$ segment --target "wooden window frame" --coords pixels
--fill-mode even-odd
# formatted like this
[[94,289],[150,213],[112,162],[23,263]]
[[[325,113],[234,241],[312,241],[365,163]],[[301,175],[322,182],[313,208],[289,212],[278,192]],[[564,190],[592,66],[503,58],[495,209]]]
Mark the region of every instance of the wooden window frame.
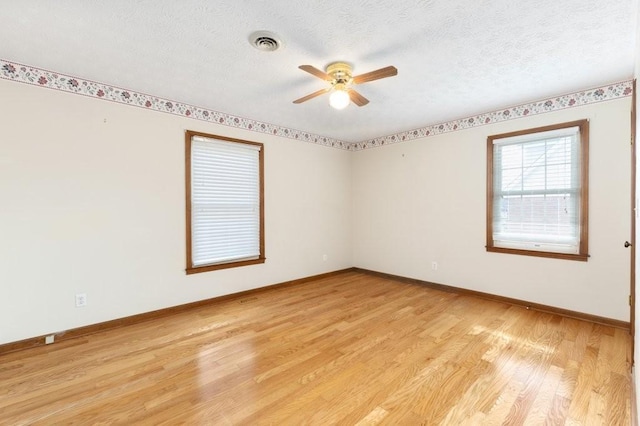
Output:
[[[264,146],[262,143],[200,132],[188,130],[185,131],[185,174],[186,198],[186,273],[191,274],[224,269],[239,267],[264,263],[266,261],[265,252],[264,211]],[[258,258],[245,260],[233,261],[208,265],[197,266],[193,266],[192,249],[192,231],[191,178],[192,171],[191,164],[191,145],[193,136],[197,136],[229,142],[259,146],[259,195],[260,199],[259,206],[260,220],[259,227],[260,239],[259,243],[260,251]]]
[[[587,119],[579,120],[496,135],[488,136],[487,141],[487,186],[486,209],[487,213],[486,220],[486,251],[493,252],[550,258],[580,261],[587,261],[589,256],[588,251],[588,197],[589,129],[589,123]],[[577,254],[498,247],[494,246],[493,233],[493,207],[494,203],[493,174],[494,140],[561,129],[571,127],[580,127],[580,201],[579,205],[580,213],[580,240]]]

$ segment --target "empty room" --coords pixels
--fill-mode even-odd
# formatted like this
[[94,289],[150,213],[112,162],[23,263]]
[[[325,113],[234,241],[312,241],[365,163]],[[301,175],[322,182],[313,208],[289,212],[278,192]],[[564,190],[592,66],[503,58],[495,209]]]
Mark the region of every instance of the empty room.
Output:
[[640,73],[640,18],[638,0],[494,2],[443,0],[264,2],[239,0],[136,1],[24,0],[2,4],[0,17],[0,425],[107,424],[300,425],[637,425],[637,278],[636,79]]

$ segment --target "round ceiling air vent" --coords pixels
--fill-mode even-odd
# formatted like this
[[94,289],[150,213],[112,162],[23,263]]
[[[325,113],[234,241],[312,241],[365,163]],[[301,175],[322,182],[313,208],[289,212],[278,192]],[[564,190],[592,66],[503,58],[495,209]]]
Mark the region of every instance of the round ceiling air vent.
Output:
[[249,38],[250,43],[257,49],[262,51],[266,51],[270,52],[278,50],[282,46],[282,42],[279,37],[275,34],[268,31],[256,31],[251,34]]

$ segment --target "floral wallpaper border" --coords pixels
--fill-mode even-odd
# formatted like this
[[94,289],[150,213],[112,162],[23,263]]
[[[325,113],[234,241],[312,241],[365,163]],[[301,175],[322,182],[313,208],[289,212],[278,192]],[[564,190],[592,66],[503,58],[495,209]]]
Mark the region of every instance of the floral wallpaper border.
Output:
[[162,98],[96,82],[24,65],[0,59],[0,78],[33,85],[110,101],[156,111],[224,125],[262,133],[265,133],[341,149],[351,149],[352,143],[328,137],[232,115]]
[[504,109],[420,128],[378,138],[353,143],[232,115],[133,91],[20,64],[0,59],[0,78],[105,100],[204,121],[216,123],[232,127],[294,139],[330,147],[355,151],[387,145],[514,119],[630,96],[632,92],[632,80],[625,81]]
[[480,126],[564,109],[626,97],[631,95],[633,90],[632,80],[629,80],[565,95],[516,106],[500,110],[424,127],[391,135],[355,143],[350,148],[354,150],[360,150],[402,142]]

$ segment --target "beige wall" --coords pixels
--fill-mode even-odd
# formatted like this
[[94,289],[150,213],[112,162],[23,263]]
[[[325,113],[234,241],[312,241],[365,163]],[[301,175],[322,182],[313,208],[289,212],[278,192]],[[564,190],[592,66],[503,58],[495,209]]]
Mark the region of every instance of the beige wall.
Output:
[[[2,131],[0,142],[0,260],[0,292],[0,344],[348,267],[354,266],[541,303],[621,320],[628,320],[629,267],[628,252],[621,244],[629,237],[629,98],[540,115],[354,153],[54,91],[0,80]],[[590,260],[586,263],[498,254],[485,252],[485,143],[487,135],[582,118],[591,119],[590,204]],[[266,264],[185,276],[184,151],[183,130],[190,129],[259,141],[265,143],[266,219]],[[74,308],[74,294],[87,293],[88,307]],[[438,262],[438,271],[431,270],[432,261]]]
[[[0,80],[0,111],[2,135],[0,145],[0,344],[71,328],[345,268],[352,266],[350,223],[350,152],[198,121],[16,83]],[[265,146],[266,264],[185,276],[184,135],[185,128],[263,142]],[[87,293],[88,307],[75,308],[75,293]]]
[[[625,321],[629,321],[629,253],[622,243],[630,237],[630,172],[629,119],[630,97],[446,134],[357,152],[353,155],[353,256],[354,266],[558,307]],[[590,260],[580,262],[485,252],[486,195],[486,139],[489,135],[569,121],[590,118]],[[438,270],[432,270],[433,261],[438,262]]]

